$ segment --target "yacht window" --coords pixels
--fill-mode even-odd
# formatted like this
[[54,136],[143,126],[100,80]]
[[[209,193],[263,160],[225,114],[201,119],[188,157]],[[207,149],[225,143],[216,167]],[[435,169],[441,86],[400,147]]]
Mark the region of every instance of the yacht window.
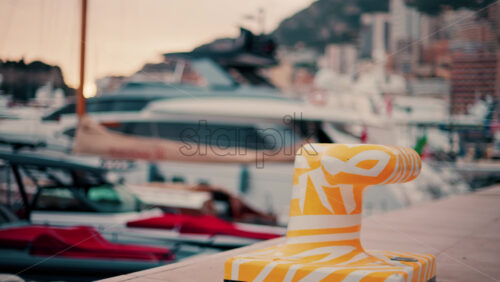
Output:
[[188,142],[198,142],[202,144],[208,144],[220,147],[220,148],[233,147],[257,149],[272,149],[275,143],[274,139],[269,136],[268,131],[259,129],[253,126],[224,124],[207,123],[205,128],[202,129],[208,134],[205,136],[196,135],[199,129],[199,123],[156,123],[154,126],[154,130],[158,137],[173,140]]
[[87,212],[92,211],[88,206],[84,204],[76,198],[69,188],[65,187],[57,187],[53,188],[44,188],[41,190],[35,206],[35,210],[60,211],[83,212]]
[[[139,111],[146,107],[150,101],[149,99],[113,100],[108,100],[96,99],[98,100],[89,99],[86,103],[86,110],[88,113],[105,112],[130,112]],[[75,113],[75,103],[71,103],[64,106],[48,115],[42,118],[45,121],[55,121],[59,120],[62,115],[73,114]]]
[[69,129],[64,131],[63,134],[72,138],[74,138],[76,133],[76,128],[71,128]]
[[148,137],[152,137],[154,136],[152,128],[152,124],[149,122],[138,122],[134,123],[130,123],[126,124],[124,133],[133,135],[137,136]]
[[140,208],[140,203],[138,199],[133,195],[126,190],[114,185],[108,184],[98,186],[94,186],[87,189],[87,193],[86,198],[97,207],[100,212],[125,212],[138,211]]
[[274,126],[258,127],[250,125],[219,124],[208,122],[203,129],[208,135],[202,136],[197,135],[200,128],[198,123],[182,122],[128,122],[122,124],[118,127],[114,127],[109,129],[119,132],[132,135],[144,137],[154,137],[171,140],[185,142],[194,142],[204,144],[208,144],[222,148],[229,148],[233,147],[255,149],[276,149],[285,146],[289,146],[298,140],[292,130],[284,126]]
[[148,100],[126,100],[122,101],[114,101],[114,102],[112,106],[111,111],[122,111],[126,112],[131,111],[139,111],[146,107],[149,102]]
[[39,190],[34,209],[39,210],[83,212],[111,212],[115,213],[137,211],[143,208],[142,204],[135,196],[119,185],[108,183],[101,174],[78,169],[66,169],[46,167],[33,167],[23,167],[22,170],[25,181],[26,188],[31,189],[30,187],[38,188]]
[[93,100],[95,101],[89,100],[91,101],[87,101],[86,106],[86,111],[89,112],[108,112],[112,110],[113,105],[113,101],[109,100],[110,101],[103,101]]
[[93,101],[89,101],[87,108],[87,112],[130,112],[139,111],[143,109],[150,101],[142,99],[138,99],[136,100],[111,100],[99,101],[97,100]]
[[56,121],[60,119],[61,115],[70,114],[74,114],[75,112],[75,105],[73,102],[62,107],[48,115],[42,118],[43,121]]

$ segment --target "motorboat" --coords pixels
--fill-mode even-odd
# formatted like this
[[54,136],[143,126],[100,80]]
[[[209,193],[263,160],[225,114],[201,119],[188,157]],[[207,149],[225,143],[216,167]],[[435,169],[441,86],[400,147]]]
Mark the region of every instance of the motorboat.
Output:
[[41,281],[48,279],[58,279],[69,281],[98,279],[146,269],[166,264],[186,257],[182,252],[178,258],[173,249],[159,246],[151,246],[112,242],[102,236],[97,229],[87,226],[75,226],[67,227],[32,224],[28,221],[20,220],[6,205],[0,205],[0,271],[4,273],[16,273],[26,279]]
[[[240,150],[239,148],[268,148],[279,150],[296,142],[305,137],[312,137],[320,142],[358,143],[360,138],[349,129],[353,127],[366,125],[380,134],[370,134],[380,136],[394,143],[398,138],[378,124],[378,120],[358,115],[348,107],[333,111],[328,107],[319,107],[303,101],[283,97],[242,95],[236,97],[223,95],[217,96],[173,97],[150,102],[140,112],[126,115],[110,114],[103,114],[92,116],[93,120],[104,126],[111,132],[144,138],[154,138],[160,140],[174,140],[197,146],[223,146]],[[281,179],[290,179],[292,163],[265,163],[265,170],[256,161],[254,164],[187,162],[172,161],[167,159],[155,161],[142,161],[132,158],[124,159],[101,156],[99,164],[114,170],[123,177],[127,185],[137,185],[156,180],[150,176],[153,167],[164,181],[180,180],[190,187],[203,182],[215,187],[223,187],[230,193],[253,205],[256,209],[276,215],[279,224],[285,224],[288,217],[288,203],[285,196],[290,194],[289,184]],[[437,189],[453,191],[447,181],[427,182],[426,177],[421,177],[415,183],[401,184],[410,187],[405,190],[398,187],[389,187],[379,190],[378,195],[371,195],[368,191],[365,203],[367,214],[375,213],[399,208],[431,199],[437,194],[432,191],[438,182],[442,185]],[[54,139],[67,151],[71,150],[77,126],[77,120],[62,117]],[[213,134],[205,140],[187,140],[183,133],[196,131],[202,127]],[[434,168],[425,166],[422,174],[431,174]],[[432,179],[440,179],[439,174]],[[442,196],[449,192],[442,192]]]
[[[241,198],[229,192],[222,187],[214,187],[207,183],[200,183],[196,185],[190,185],[180,182],[151,182],[147,183],[134,185],[127,185],[127,188],[143,202],[153,206],[158,207],[167,212],[197,215],[214,215],[220,218],[241,223],[255,223],[269,225],[277,225],[276,215],[270,213],[266,213],[255,208]],[[157,197],[162,194],[168,194],[168,197]]]
[[[111,181],[106,170],[89,162],[69,156],[50,157],[39,154],[2,151],[0,157],[8,169],[12,170],[19,193],[11,197],[18,200],[8,199],[14,209],[21,202],[23,208],[18,211],[19,215],[29,219],[31,223],[36,224],[59,226],[90,226],[95,228],[104,236],[116,242],[144,242],[155,245],[171,246],[175,244],[186,244],[214,248],[229,248],[243,246],[260,240],[278,237],[285,231],[281,228],[251,224],[237,224],[209,215],[166,214],[157,208],[152,208],[144,204],[123,185]],[[31,194],[26,191],[28,186],[34,187]],[[168,193],[159,196],[168,197]]]
[[88,226],[66,227],[57,227],[42,225],[28,225],[0,226],[0,271],[5,272],[16,273],[24,277],[38,280],[45,276],[50,276],[53,280],[55,275],[59,279],[72,280],[77,276],[81,279],[98,279],[146,269],[166,264],[174,260],[174,254],[167,248],[138,245],[113,243],[104,238],[96,229]]

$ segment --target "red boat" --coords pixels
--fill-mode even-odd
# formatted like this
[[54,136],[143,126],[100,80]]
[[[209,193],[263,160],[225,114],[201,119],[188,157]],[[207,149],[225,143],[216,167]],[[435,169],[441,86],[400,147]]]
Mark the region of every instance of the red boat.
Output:
[[[39,280],[52,279],[73,280],[77,277],[83,280],[92,280],[146,269],[174,261],[175,257],[172,251],[166,248],[113,243],[104,238],[95,228],[83,226],[73,227],[57,227],[37,225],[19,225],[5,224],[0,230],[0,272],[9,273],[15,273],[25,278]],[[2,209],[2,217],[6,210]]]

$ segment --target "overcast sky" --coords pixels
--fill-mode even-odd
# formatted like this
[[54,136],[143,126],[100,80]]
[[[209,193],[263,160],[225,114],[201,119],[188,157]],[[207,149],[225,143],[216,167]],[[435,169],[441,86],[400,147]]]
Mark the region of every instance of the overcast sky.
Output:
[[[257,30],[257,24],[253,21],[244,19],[245,14],[256,14],[260,6],[266,10],[266,31],[272,31],[281,20],[308,6],[313,0],[141,0],[88,0],[87,67],[87,81],[93,82],[96,78],[111,74],[129,74],[135,71],[146,61],[159,61],[161,52],[188,51],[197,46],[219,37],[235,36],[239,33],[238,26],[243,25]],[[80,8],[80,0],[0,0],[0,59],[17,59],[24,57],[27,62],[38,59],[61,66],[66,80],[73,87],[77,86],[78,76]]]

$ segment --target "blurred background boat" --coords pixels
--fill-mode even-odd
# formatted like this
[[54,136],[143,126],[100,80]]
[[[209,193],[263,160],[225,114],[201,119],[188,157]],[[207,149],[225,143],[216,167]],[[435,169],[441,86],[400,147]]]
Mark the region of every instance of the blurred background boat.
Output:
[[[205,45],[188,53],[165,54],[165,63],[148,66],[136,75],[135,81],[127,82],[117,92],[87,99],[87,111],[89,116],[109,130],[133,136],[190,142],[210,148],[217,147],[241,149],[254,148],[258,150],[281,150],[307,137],[320,142],[358,143],[363,142],[413,146],[420,140],[431,153],[447,156],[450,151],[450,138],[457,138],[456,133],[441,131],[445,126],[481,128],[494,103],[482,105],[483,109],[467,116],[454,116],[451,122],[444,105],[437,100],[406,97],[398,97],[389,102],[381,95],[385,91],[397,91],[398,82],[405,79],[393,75],[391,85],[383,78],[383,60],[370,72],[366,72],[354,82],[326,71],[319,71],[314,82],[321,94],[320,105],[312,97],[308,100],[286,97],[259,74],[259,70],[276,64],[274,57],[274,43],[267,37],[254,35],[242,28],[240,37],[230,42],[221,50],[216,43]],[[246,164],[242,165],[168,161],[152,162],[133,160],[113,160],[103,155],[102,165],[117,169],[127,184],[142,184],[160,179],[167,182],[183,182],[189,187],[202,183],[220,187],[250,203],[258,209],[275,215],[281,225],[287,221],[289,188],[292,171],[292,163],[266,163],[264,168]],[[423,175],[416,183],[403,184],[409,188],[388,187],[375,195],[367,194],[365,202],[367,215],[410,205],[447,195],[466,192],[471,188],[451,166],[442,167],[437,159],[432,165],[424,164]],[[29,143],[44,151],[71,152],[78,123],[74,103],[70,103],[36,120],[23,120],[5,121],[0,126],[3,141]],[[169,75],[171,82],[142,81],[157,76],[158,68]],[[186,136],[186,132],[193,131],[195,135],[199,129],[214,133],[201,141],[200,136]]]

